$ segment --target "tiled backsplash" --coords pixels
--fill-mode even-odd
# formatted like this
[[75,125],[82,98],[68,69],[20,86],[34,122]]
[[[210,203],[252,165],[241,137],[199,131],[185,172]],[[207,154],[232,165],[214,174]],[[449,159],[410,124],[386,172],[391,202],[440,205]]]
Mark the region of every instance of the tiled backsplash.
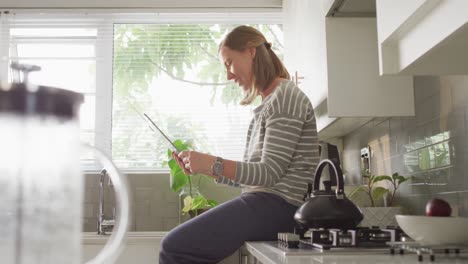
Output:
[[[344,137],[342,158],[347,185],[355,185],[361,183],[360,149],[369,145],[372,151],[371,164],[371,173],[375,175],[385,174],[390,175],[395,172],[412,177],[411,181],[403,184],[400,188],[397,196],[398,201],[409,213],[424,214],[426,201],[433,197],[440,197],[450,202],[453,208],[454,214],[468,216],[468,133],[468,76],[449,76],[445,77],[419,76],[414,78],[416,117],[406,117],[377,118],[355,131]],[[398,102],[393,103],[398,107]]]
[[[129,174],[127,179],[131,197],[130,208],[131,206],[131,222],[130,231],[165,231],[170,230],[178,224],[178,193],[173,192],[170,186],[169,174]],[[83,209],[84,218],[83,223],[85,232],[93,232],[97,230],[97,217],[99,209],[99,175],[94,175],[90,174],[86,175],[85,186],[85,195]],[[225,187],[216,184],[211,180],[206,177],[200,185],[200,192],[210,199],[214,199],[220,203],[228,200],[236,196],[240,193],[240,189]],[[114,192],[112,187],[105,185],[104,192],[104,211],[106,219],[112,218],[112,211],[115,206]]]

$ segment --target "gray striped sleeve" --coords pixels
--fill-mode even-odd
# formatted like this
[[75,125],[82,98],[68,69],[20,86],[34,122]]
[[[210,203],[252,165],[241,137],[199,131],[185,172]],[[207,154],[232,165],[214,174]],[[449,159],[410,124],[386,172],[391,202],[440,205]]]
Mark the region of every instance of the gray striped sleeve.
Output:
[[288,114],[274,114],[267,119],[265,127],[265,132],[263,144],[256,145],[261,148],[262,156],[260,162],[237,162],[236,177],[234,181],[245,185],[270,187],[274,185],[283,177],[296,149],[297,144],[302,132],[303,121]]

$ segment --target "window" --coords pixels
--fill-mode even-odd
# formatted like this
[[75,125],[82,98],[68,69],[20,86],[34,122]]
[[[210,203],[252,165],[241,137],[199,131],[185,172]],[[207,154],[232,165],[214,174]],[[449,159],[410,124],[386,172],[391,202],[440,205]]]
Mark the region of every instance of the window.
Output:
[[[238,159],[242,157],[247,126],[250,119],[251,107],[242,107],[238,105],[242,90],[226,80],[225,71],[217,55],[218,43],[227,32],[238,24],[251,24],[261,30],[281,55],[282,32],[279,11],[221,13],[214,11],[210,13],[107,14],[65,14],[58,11],[48,14],[24,14],[12,12],[9,16],[1,16],[0,33],[0,57],[9,59],[0,61],[0,78],[11,80],[14,76],[7,69],[11,61],[40,65],[43,70],[30,76],[30,82],[64,88],[83,93],[85,97],[85,104],[81,107],[80,118],[82,139],[96,146],[112,157],[119,169],[143,171],[166,169],[163,165],[169,145],[160,134],[152,131],[142,115],[146,113],[173,139],[191,140],[198,150],[209,152],[231,159]],[[95,169],[92,158],[84,157],[83,164],[89,169]]]
[[85,97],[85,101],[80,110],[80,121],[83,138],[89,143],[94,143],[95,122],[96,80],[96,59],[95,52],[96,30],[91,29],[73,28],[56,28],[30,27],[21,28],[13,27],[10,30],[11,43],[10,50],[10,61],[18,61],[19,63],[32,64],[41,66],[41,71],[30,75],[29,82],[37,84],[63,88],[78,92],[83,93]]
[[[58,87],[82,93],[85,97],[85,101],[80,109],[81,140],[97,147],[110,154],[110,123],[111,103],[105,103],[111,100],[106,94],[111,94],[111,78],[112,56],[111,51],[107,57],[106,52],[112,45],[112,22],[105,16],[94,16],[83,14],[54,14],[40,13],[26,14],[11,12],[1,16],[0,30],[2,38],[0,38],[0,54],[3,59],[0,63],[1,67],[0,78],[4,80],[19,80],[17,74],[9,70],[9,64],[13,61],[29,64],[39,65],[42,70],[30,74],[29,81],[36,84]],[[82,158],[83,169],[98,169],[91,153]],[[105,85],[107,78],[109,85]],[[109,133],[105,133],[107,126]]]
[[[197,150],[208,152],[230,159],[242,159],[246,133],[250,119],[251,107],[241,106],[237,103],[241,100],[241,88],[226,80],[225,70],[218,57],[218,45],[224,35],[237,25],[231,24],[187,24],[115,24],[114,29],[114,77],[112,146],[113,160],[123,168],[162,168],[162,161],[166,160],[169,145],[160,134],[149,129],[143,113],[147,113],[172,140],[181,139],[193,142]],[[279,25],[259,25],[255,26],[265,33],[269,39],[282,34]]]

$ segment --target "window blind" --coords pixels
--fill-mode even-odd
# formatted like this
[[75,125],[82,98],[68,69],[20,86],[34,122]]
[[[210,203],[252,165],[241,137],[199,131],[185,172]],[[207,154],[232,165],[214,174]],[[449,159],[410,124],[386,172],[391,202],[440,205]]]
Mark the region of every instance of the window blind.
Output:
[[[172,140],[179,139],[193,142],[195,149],[230,159],[241,159],[252,108],[237,105],[241,97],[241,88],[226,80],[225,70],[218,58],[217,50],[219,42],[229,30],[240,24],[248,24],[256,27],[264,33],[278,54],[282,54],[281,10],[241,9],[212,9],[208,12],[194,9],[179,10],[161,10],[151,13],[98,13],[64,10],[41,11],[41,15],[33,10],[0,12],[0,79],[5,80],[14,78],[7,65],[12,61],[36,64],[42,66],[42,71],[31,75],[31,82],[74,90],[85,94],[86,101],[81,109],[80,118],[82,139],[98,147],[111,157],[120,169],[134,171],[151,171],[168,169],[163,165],[169,145],[161,135],[152,130],[142,115],[146,112]],[[89,169],[99,169],[90,156],[83,158],[83,165]]]
[[[0,28],[1,32],[0,45],[0,78],[4,81],[19,81],[18,74],[9,69],[10,62],[16,62],[41,66],[41,71],[31,73],[28,79],[31,83],[62,88],[81,93],[85,96],[85,100],[80,109],[79,117],[82,141],[96,146],[110,155],[110,145],[111,90],[112,86],[111,82],[112,52],[106,57],[106,52],[112,44],[112,23],[108,16],[90,15],[79,13],[54,13],[10,10],[0,12]],[[84,169],[98,169],[98,164],[94,161],[94,157],[91,153],[82,155],[82,164]],[[105,94],[109,94],[109,102],[105,104]],[[106,129],[106,122],[109,133],[103,133]],[[104,85],[107,78],[109,85]],[[111,74],[106,74],[107,70]]]
[[[179,139],[193,143],[195,149],[204,152],[230,159],[238,160],[242,159],[246,133],[251,117],[252,106],[240,106],[238,103],[242,97],[241,88],[226,80],[225,69],[218,57],[218,45],[224,35],[239,24],[217,22],[188,24],[185,20],[184,23],[124,24],[114,24],[114,86],[113,101],[112,154],[115,162],[124,168],[135,168],[164,169],[163,163],[167,158],[167,151],[170,146],[156,129],[151,129],[142,114],[147,113],[171,140]],[[278,41],[281,30],[279,24],[250,24],[261,30],[273,41]],[[277,42],[276,48],[282,46]]]

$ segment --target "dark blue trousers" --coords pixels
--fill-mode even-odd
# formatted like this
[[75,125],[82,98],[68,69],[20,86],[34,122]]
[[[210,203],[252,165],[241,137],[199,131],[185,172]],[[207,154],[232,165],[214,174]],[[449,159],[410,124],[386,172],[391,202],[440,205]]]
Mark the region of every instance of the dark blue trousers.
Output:
[[242,194],[238,197],[224,203],[180,225],[167,234],[162,241],[159,258],[159,264],[183,264],[187,263],[194,264],[203,264],[216,263],[231,255],[247,241],[268,241],[277,240],[277,232],[293,232],[295,224],[293,217],[297,207],[288,203],[282,198],[274,194],[259,192]]

